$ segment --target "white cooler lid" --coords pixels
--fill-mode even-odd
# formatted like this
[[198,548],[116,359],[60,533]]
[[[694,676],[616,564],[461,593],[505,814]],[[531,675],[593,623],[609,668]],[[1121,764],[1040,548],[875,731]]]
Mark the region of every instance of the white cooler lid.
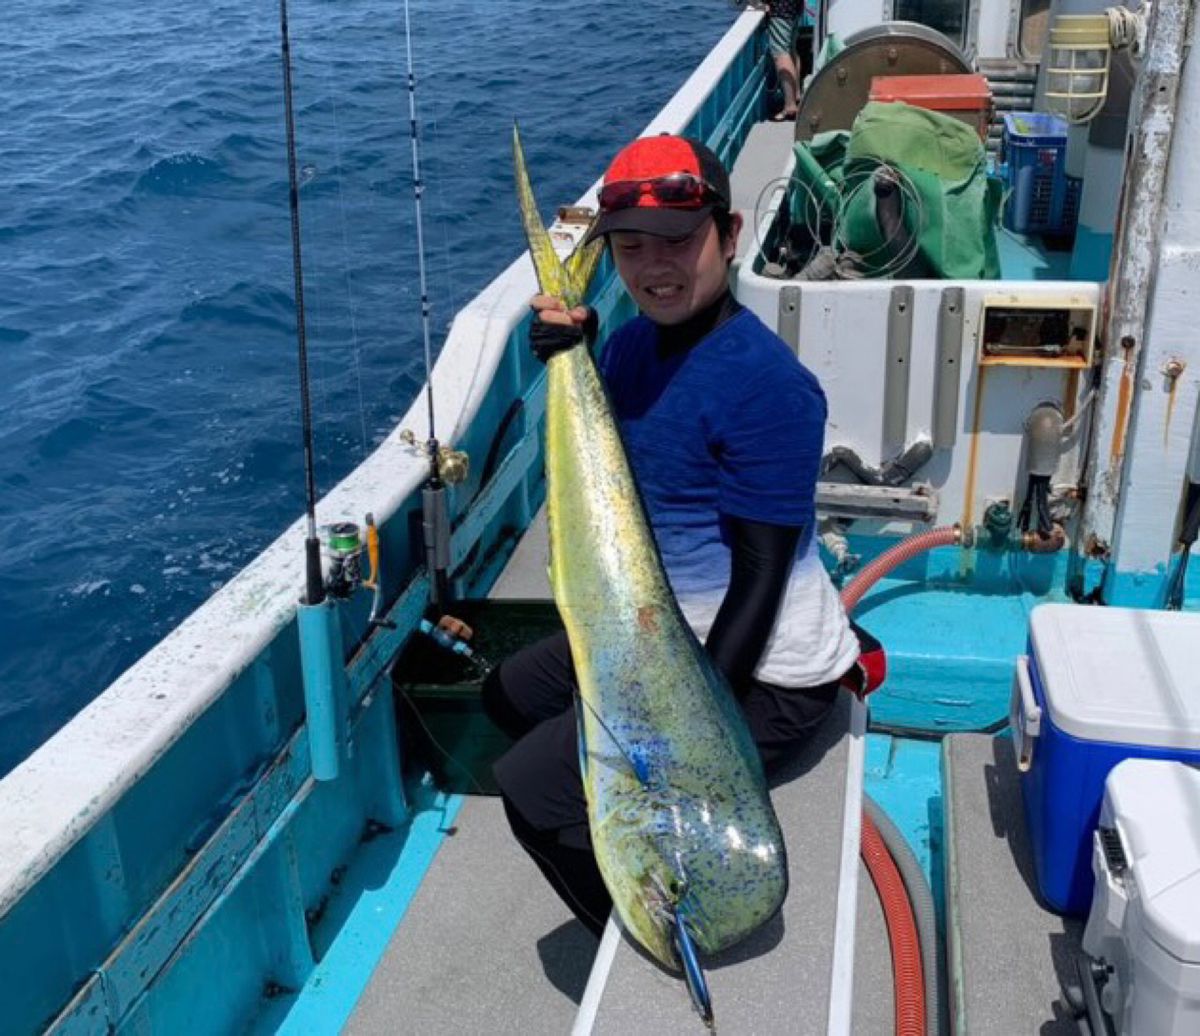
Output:
[[1121,837],[1143,905],[1147,934],[1176,958],[1188,963],[1200,963],[1200,771],[1184,764],[1160,760],[1128,759],[1118,764],[1109,774],[1106,786],[1107,814],[1111,815]]
[[1200,751],[1200,614],[1051,603],[1037,606],[1031,613],[1030,629],[1033,652],[1051,720],[1060,730],[1081,739]]

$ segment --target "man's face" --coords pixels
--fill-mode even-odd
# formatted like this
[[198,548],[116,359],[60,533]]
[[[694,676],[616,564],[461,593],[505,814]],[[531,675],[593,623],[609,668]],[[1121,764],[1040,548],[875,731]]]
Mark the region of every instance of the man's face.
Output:
[[728,265],[734,254],[741,223],[740,215],[733,213],[729,237],[722,243],[713,218],[709,218],[692,234],[680,239],[665,238],[634,231],[614,231],[610,236],[610,245],[618,273],[641,311],[659,325],[676,325],[688,319],[715,301],[727,289]]

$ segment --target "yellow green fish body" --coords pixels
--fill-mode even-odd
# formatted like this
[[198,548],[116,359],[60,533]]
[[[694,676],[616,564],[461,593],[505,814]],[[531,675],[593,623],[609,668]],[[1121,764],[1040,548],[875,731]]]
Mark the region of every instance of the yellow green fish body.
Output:
[[[581,763],[595,855],[619,917],[632,936],[664,966],[680,967],[671,936],[677,918],[683,918],[696,945],[709,954],[735,944],[776,913],[787,892],[787,869],[782,837],[768,794],[758,753],[732,693],[678,610],[649,527],[604,387],[587,348],[577,347],[552,356],[547,365],[546,460],[551,586],[569,638],[580,693]],[[586,285],[574,271],[594,265],[594,259],[577,253],[564,268],[550,250],[553,266],[533,245],[539,223],[517,141],[513,141],[527,230],[542,287],[576,305]]]

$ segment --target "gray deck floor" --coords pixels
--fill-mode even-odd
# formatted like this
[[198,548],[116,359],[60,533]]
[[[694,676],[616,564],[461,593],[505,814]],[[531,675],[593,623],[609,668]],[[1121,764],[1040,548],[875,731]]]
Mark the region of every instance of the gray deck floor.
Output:
[[954,1031],[979,1036],[1035,1033],[1041,1036],[1077,1036],[1079,1030],[1060,1005],[1060,982],[1076,983],[1073,958],[1079,947],[1084,922],[1060,917],[1039,904],[1024,818],[1019,777],[1008,738],[972,734],[950,736],[943,744],[943,776],[947,783],[946,815],[948,934]]
[[351,1034],[409,1033],[433,1036],[475,1033],[561,1034],[570,1032],[598,942],[560,902],[510,834],[499,798],[468,797],[455,820],[455,833],[446,839],[344,1031]]
[[758,222],[766,213],[766,206],[770,198],[772,185],[780,183],[790,174],[794,162],[792,148],[795,123],[780,123],[762,122],[753,126],[731,173],[731,199],[733,208],[742,214],[744,225],[738,244],[736,261],[741,262],[757,248],[756,232]]

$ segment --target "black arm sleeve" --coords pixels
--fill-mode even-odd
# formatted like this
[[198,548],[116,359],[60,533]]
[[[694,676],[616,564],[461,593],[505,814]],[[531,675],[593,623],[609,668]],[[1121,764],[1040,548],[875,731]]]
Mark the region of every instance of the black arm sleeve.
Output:
[[741,691],[757,667],[776,619],[802,530],[798,527],[774,525],[723,515],[731,540],[731,570],[730,583],[707,638],[706,649],[736,691]]

